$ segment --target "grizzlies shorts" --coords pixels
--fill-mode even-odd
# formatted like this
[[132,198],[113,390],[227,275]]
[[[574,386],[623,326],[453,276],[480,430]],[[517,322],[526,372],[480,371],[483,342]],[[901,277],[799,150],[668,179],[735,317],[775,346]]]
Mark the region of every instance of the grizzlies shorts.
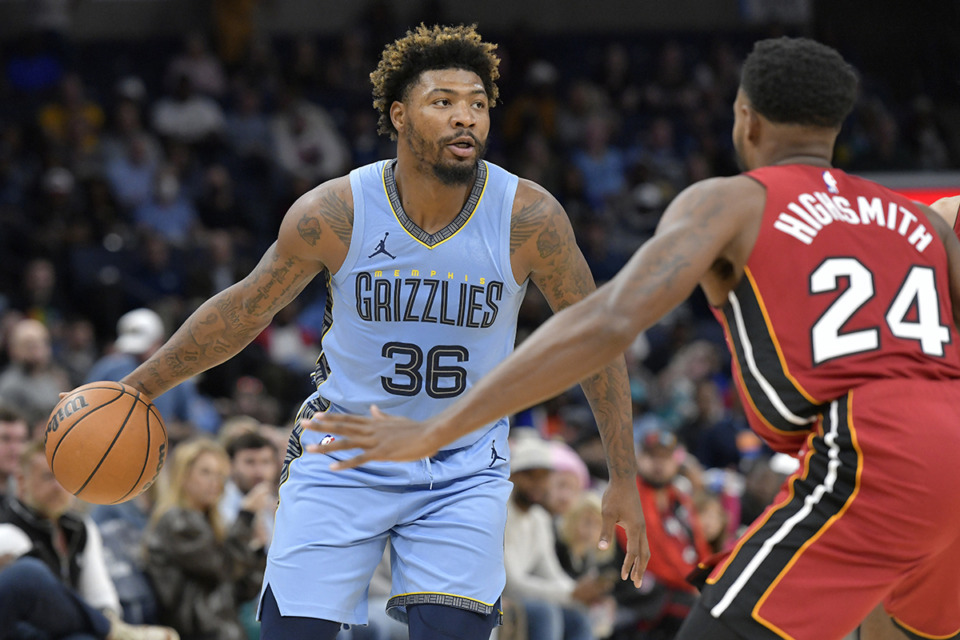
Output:
[[[432,458],[408,463],[375,462],[354,470],[329,471],[334,456],[306,453],[303,448],[324,438],[325,434],[295,427],[281,481],[275,529],[269,552],[264,588],[269,584],[282,615],[318,618],[350,624],[366,624],[368,585],[388,540],[391,544],[392,595],[387,607],[393,616],[404,620],[407,605],[424,603],[445,605],[487,614],[492,613],[504,586],[503,541],[507,502],[511,489],[507,449],[507,428],[495,426],[469,447],[440,452]],[[358,452],[335,452],[336,459],[348,458]]]

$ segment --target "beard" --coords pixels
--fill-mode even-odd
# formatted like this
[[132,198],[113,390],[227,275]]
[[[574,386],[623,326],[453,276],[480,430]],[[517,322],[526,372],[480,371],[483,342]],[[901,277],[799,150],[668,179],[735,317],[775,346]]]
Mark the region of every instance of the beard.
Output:
[[[410,122],[407,129],[407,139],[410,147],[421,166],[428,167],[434,176],[443,184],[447,186],[469,185],[475,180],[477,163],[484,157],[486,149],[486,141],[481,142],[471,131],[461,131],[442,139],[436,143],[429,143]],[[475,162],[459,161],[447,161],[442,158],[442,152],[446,145],[458,138],[468,135],[474,142],[476,153]]]

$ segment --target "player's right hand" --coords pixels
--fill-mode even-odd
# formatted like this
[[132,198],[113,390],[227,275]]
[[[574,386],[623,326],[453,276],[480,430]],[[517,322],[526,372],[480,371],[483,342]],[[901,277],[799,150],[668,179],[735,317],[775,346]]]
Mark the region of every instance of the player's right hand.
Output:
[[428,436],[434,431],[425,423],[383,413],[374,405],[369,416],[324,413],[315,415],[304,423],[304,428],[337,436],[324,444],[307,445],[306,450],[311,453],[328,453],[359,448],[363,450],[361,454],[332,464],[330,468],[335,471],[354,468],[370,461],[414,461],[433,456],[442,444]]

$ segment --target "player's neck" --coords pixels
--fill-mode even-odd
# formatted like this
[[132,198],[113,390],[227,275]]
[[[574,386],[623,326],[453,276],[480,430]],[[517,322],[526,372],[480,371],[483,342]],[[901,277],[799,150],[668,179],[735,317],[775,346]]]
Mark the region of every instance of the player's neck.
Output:
[[775,135],[768,136],[765,142],[759,145],[759,154],[762,166],[792,164],[805,164],[823,167],[831,167],[836,133],[829,129],[778,125]]
[[468,199],[474,182],[454,185],[446,184],[434,175],[430,168],[414,167],[412,162],[405,163],[398,160],[394,175],[401,204],[406,215],[423,230],[429,233],[433,233],[447,226],[459,213]]

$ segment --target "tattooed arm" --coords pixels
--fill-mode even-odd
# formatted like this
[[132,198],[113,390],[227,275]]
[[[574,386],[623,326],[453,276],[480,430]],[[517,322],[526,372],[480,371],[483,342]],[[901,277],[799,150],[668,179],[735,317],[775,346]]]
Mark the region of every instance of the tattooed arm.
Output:
[[323,268],[337,269],[345,257],[352,231],[353,207],[348,178],[340,178],[324,184],[301,197],[286,214],[276,241],[266,252],[252,272],[242,280],[203,303],[156,353],[123,380],[154,398],[187,379],[233,357],[252,341],[271,321],[275,314],[293,300]]
[[[518,189],[511,236],[511,255],[515,271],[525,269],[555,313],[585,298],[596,289],[590,270],[577,244],[567,215],[554,197],[534,183],[523,180]],[[625,359],[618,354],[601,371],[583,379],[581,385],[593,411],[603,442],[611,479],[635,482],[636,468],[632,430],[632,407]]]
[[[628,533],[628,548],[623,571],[625,579],[631,572],[638,583],[647,555],[643,515],[635,482],[637,472],[634,448],[631,398],[625,358],[615,353],[601,370],[580,381],[597,423],[606,456],[610,479],[610,484],[604,496],[604,520],[601,539],[605,545],[612,539],[615,525],[620,522]],[[526,271],[556,313],[590,295],[596,288],[588,266],[578,246],[567,215],[555,198],[535,183],[522,180],[518,188],[511,228],[511,258],[516,276],[518,270]],[[642,553],[642,563],[636,561]]]

